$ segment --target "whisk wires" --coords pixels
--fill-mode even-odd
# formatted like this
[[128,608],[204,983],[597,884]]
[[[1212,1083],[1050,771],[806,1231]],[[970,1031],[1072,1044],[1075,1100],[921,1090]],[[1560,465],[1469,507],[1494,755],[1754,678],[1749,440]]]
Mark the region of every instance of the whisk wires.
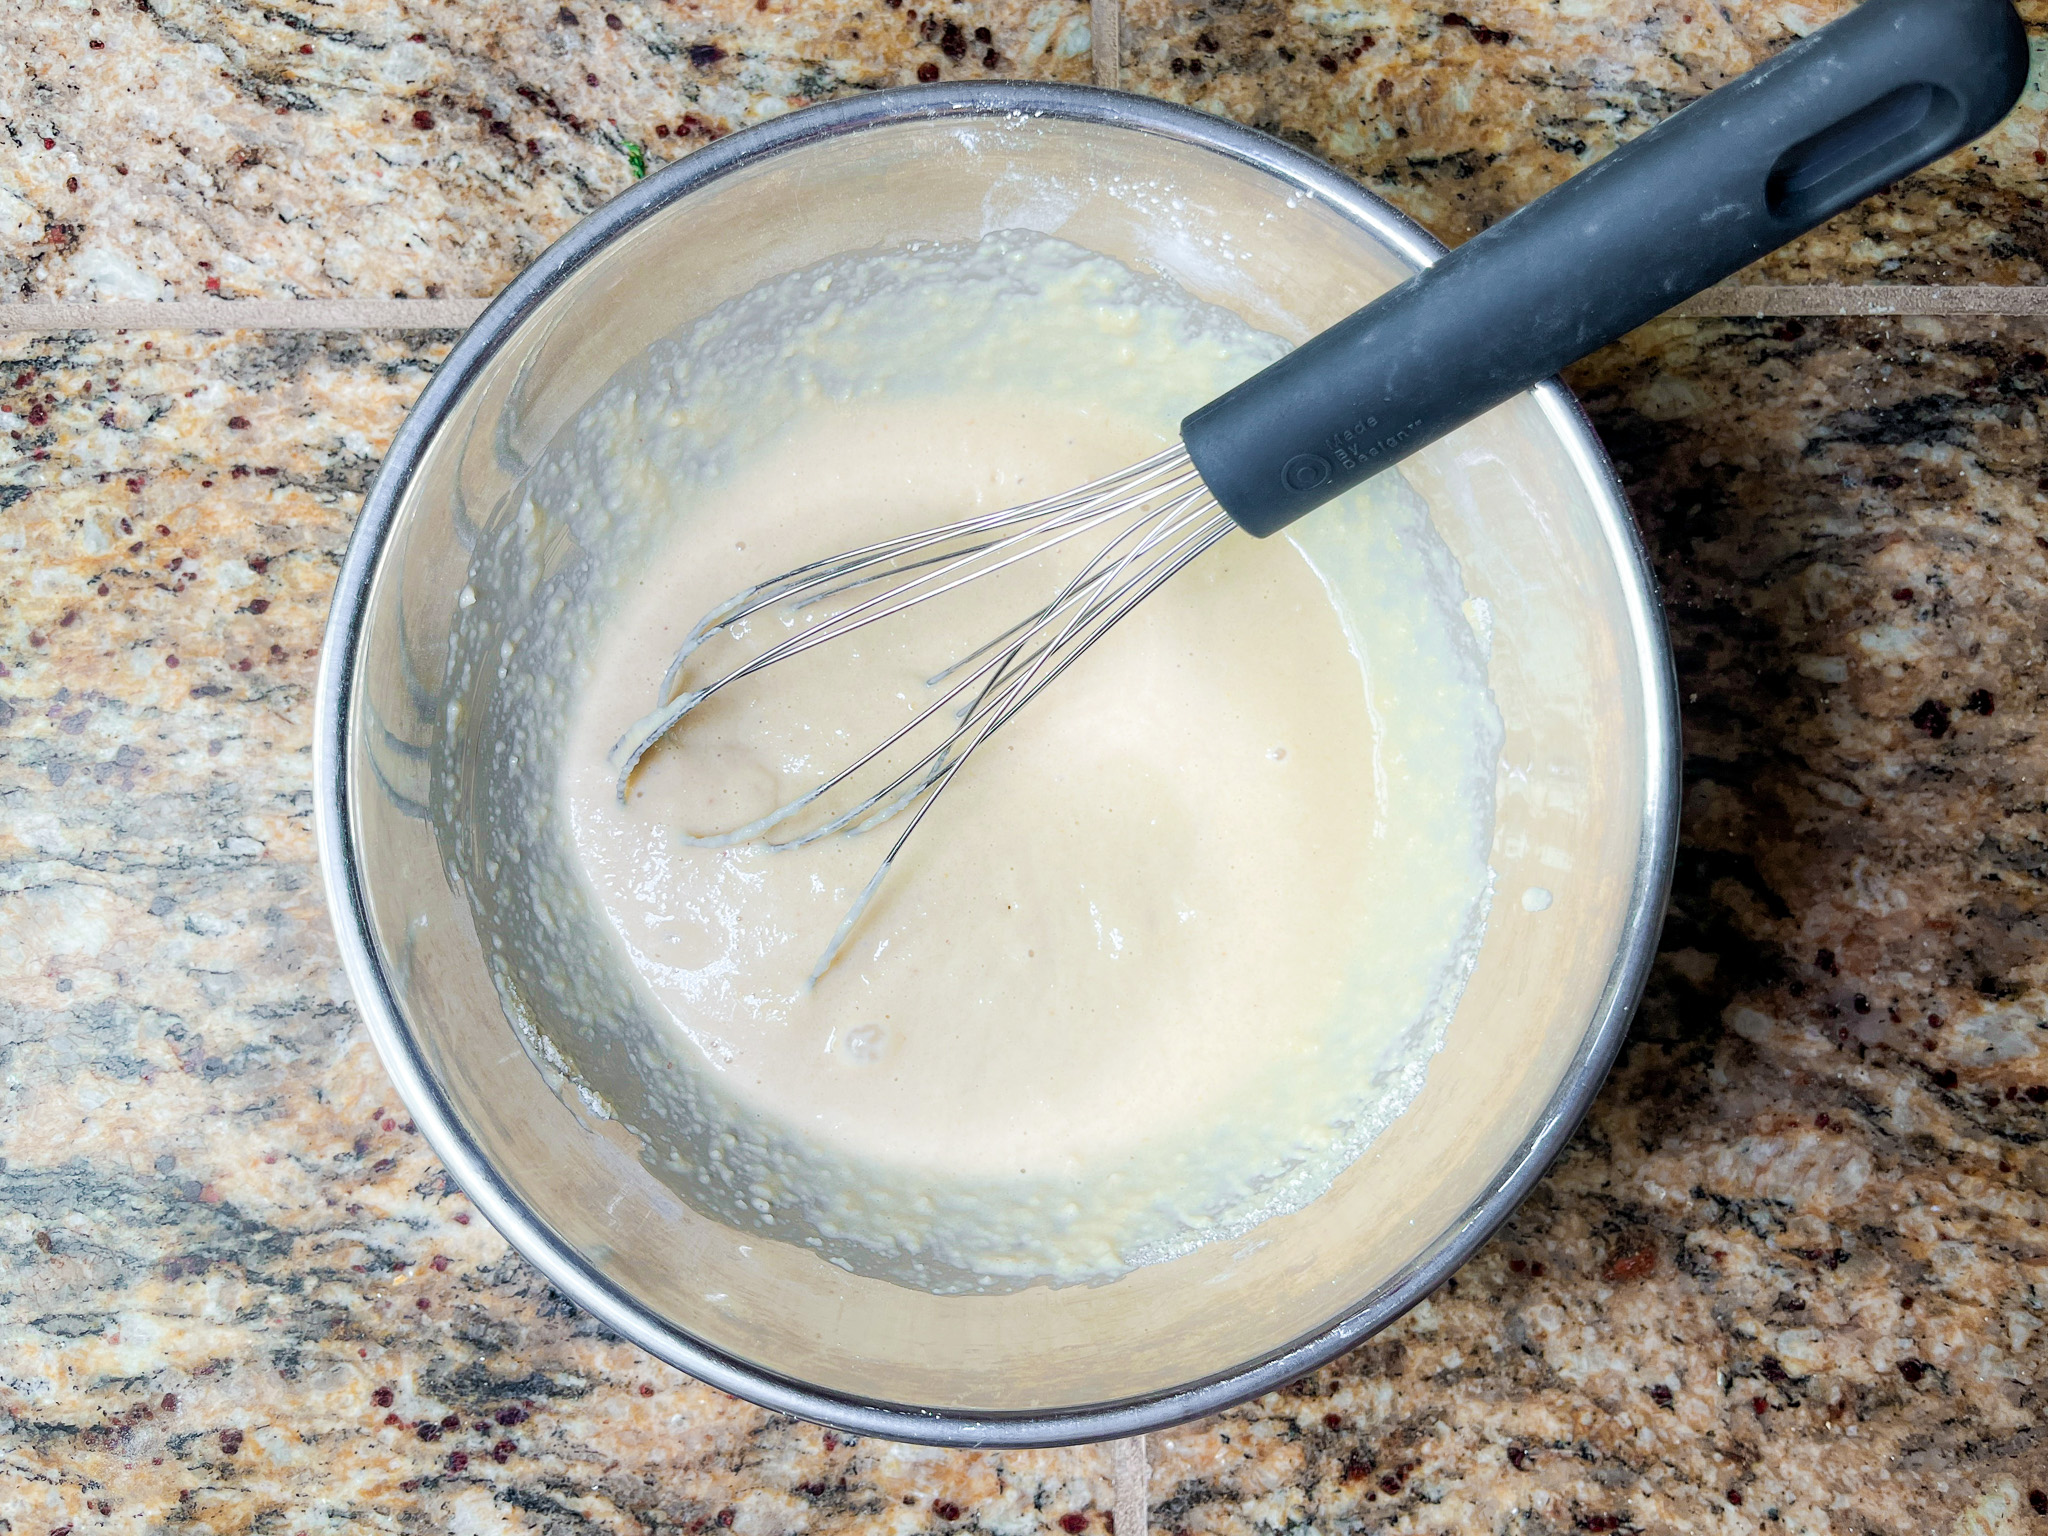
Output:
[[[802,566],[740,592],[705,615],[684,640],[664,675],[658,708],[626,730],[609,756],[621,801],[639,760],[694,710],[738,681],[1097,533],[1101,540],[1091,556],[1043,603],[990,640],[927,678],[933,696],[905,722],[818,784],[742,827],[707,835],[677,834],[687,844],[716,848],[751,842],[788,850],[834,835],[859,836],[908,815],[868,883],[851,905],[808,980],[814,986],[845,948],[912,835],[973,754],[1157,588],[1222,539],[1235,525],[1212,498],[1182,447],[1177,446],[1093,483],[1032,502],[875,543]],[[734,636],[750,618],[776,608],[807,620],[802,629],[695,688],[678,691],[687,662],[715,636]],[[892,750],[927,729],[945,733],[907,766],[895,767]],[[844,810],[823,805],[842,790],[853,799]]]

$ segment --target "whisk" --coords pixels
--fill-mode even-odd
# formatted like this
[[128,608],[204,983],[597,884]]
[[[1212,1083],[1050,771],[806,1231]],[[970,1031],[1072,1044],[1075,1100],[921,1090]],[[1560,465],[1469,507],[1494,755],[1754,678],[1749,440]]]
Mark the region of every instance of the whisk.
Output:
[[[1073,543],[1088,558],[1008,628],[932,675],[923,707],[820,783],[744,826],[682,839],[707,848],[754,842],[785,849],[906,819],[810,976],[813,985],[837,958],[910,838],[974,753],[1159,587],[1237,529],[1262,538],[1901,177],[1985,133],[2010,111],[2026,81],[2026,36],[2008,0],[1867,0],[1861,7],[1648,131],[1183,420],[1179,445],[1082,487],[820,559],[746,589],[705,614],[677,651],[661,686],[659,707],[628,730],[610,754],[621,799],[640,759],[699,706],[739,681],[1005,571],[1035,570]],[[771,609],[802,617],[789,637],[685,689],[684,676],[705,648]]]

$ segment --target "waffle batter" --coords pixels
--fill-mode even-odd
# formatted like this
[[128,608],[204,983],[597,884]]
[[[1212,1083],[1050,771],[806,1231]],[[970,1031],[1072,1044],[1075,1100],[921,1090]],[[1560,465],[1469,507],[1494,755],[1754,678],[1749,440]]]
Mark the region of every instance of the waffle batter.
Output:
[[548,890],[560,911],[579,911],[648,1028],[634,1052],[647,1097],[628,1117],[671,1182],[836,1261],[930,1287],[1105,1279],[1312,1199],[1419,1090],[1484,919],[1495,721],[1452,567],[1414,498],[1392,477],[1271,541],[1235,535],[1160,591],[980,752],[927,819],[838,962],[810,989],[805,978],[900,824],[791,851],[693,848],[673,835],[740,825],[805,788],[921,700],[927,676],[1022,613],[1028,584],[934,610],[723,695],[647,755],[621,804],[605,752],[653,704],[670,654],[701,613],[750,583],[823,554],[1076,485],[1170,443],[1177,418],[1279,353],[1271,338],[1099,257],[1042,237],[999,236],[972,247],[860,258],[762,290],[597,398],[532,486],[529,514],[587,527],[590,566],[552,622],[575,659],[535,745],[557,773],[548,831],[574,880]]

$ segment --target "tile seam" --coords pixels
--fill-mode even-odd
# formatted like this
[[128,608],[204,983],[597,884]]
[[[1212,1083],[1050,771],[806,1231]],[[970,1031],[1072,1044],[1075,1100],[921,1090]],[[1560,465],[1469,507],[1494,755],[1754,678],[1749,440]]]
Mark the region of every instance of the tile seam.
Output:
[[[414,330],[461,329],[478,319],[490,301],[481,299],[307,300],[24,301],[0,303],[0,334],[51,333],[80,330]],[[1754,285],[1723,285],[1679,304],[1666,314],[1683,317],[1790,318],[1941,316],[2019,317],[2048,315],[2048,286],[1984,285]]]
[[1146,1437],[1141,1435],[1115,1441],[1111,1444],[1113,1508],[1118,1536],[1149,1536],[1149,1457]]
[[1722,284],[1685,301],[1667,313],[1684,316],[1753,317],[1799,317],[1953,315],[2020,316],[2048,314],[2048,286],[1991,285],[1835,284]]
[[219,331],[253,329],[460,329],[472,323],[490,303],[483,299],[369,299],[237,300],[193,299],[156,301],[17,301],[0,304],[0,332],[87,330],[176,330]]
[[1091,41],[1091,60],[1094,85],[1110,89],[1120,89],[1122,53],[1122,0],[1091,0],[1090,17]]

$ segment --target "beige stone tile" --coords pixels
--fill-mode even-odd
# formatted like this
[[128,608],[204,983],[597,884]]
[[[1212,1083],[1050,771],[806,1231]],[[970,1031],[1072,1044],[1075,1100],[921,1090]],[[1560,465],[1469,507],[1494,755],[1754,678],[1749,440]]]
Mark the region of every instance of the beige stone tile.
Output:
[[1241,1410],[1151,1439],[1155,1531],[1234,1533],[1303,1529],[1626,1531],[1975,1529],[2028,1520],[2048,1486],[2037,1438],[2048,1342],[2034,1321],[2048,1245],[2048,816],[2039,787],[2048,771],[2048,502],[2038,410],[2048,379],[2040,322],[1659,322],[1579,368],[1573,379],[1621,467],[1665,592],[1678,656],[1688,765],[1683,847],[1657,974],[1622,1061],[1567,1155],[1495,1240],[1420,1309],[1335,1365]]
[[18,1529],[798,1531],[861,1533],[972,1522],[985,1531],[1099,1530],[1111,1497],[1106,1450],[959,1455],[843,1438],[726,1398],[622,1343],[548,1287],[469,1209],[405,1118],[350,1005],[322,900],[310,825],[311,687],[330,588],[367,478],[450,338],[329,333],[188,335],[12,337],[0,344],[0,426],[15,451],[0,464],[0,1285],[1,1514]]
[[[1395,0],[1343,5],[1129,0],[1123,29],[1125,87],[1193,104],[1274,132],[1324,156],[1453,244],[1476,233],[1635,134],[1847,9],[1846,0],[1791,4],[1657,0],[1562,6],[1543,0],[1489,0],[1466,8]],[[1760,263],[1748,281],[2048,282],[2047,99],[2037,82],[2002,129]],[[2048,36],[2048,8],[2030,0],[2022,7],[2038,40]]]
[[633,181],[635,153],[652,169],[738,127],[832,95],[932,78],[1089,78],[1088,10],[1084,0],[1005,0],[934,6],[867,0],[832,6],[789,0],[575,0],[569,5],[501,0],[285,0],[255,9],[193,0],[8,1],[0,4],[0,116],[13,140],[0,167],[0,298],[300,297],[489,296],[572,224]]

